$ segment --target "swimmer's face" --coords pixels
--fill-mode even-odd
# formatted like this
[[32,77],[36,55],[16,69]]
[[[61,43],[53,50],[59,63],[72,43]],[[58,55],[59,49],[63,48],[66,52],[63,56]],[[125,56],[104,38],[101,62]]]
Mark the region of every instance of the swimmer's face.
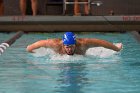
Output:
[[64,49],[67,54],[69,55],[73,55],[75,51],[76,45],[64,45]]

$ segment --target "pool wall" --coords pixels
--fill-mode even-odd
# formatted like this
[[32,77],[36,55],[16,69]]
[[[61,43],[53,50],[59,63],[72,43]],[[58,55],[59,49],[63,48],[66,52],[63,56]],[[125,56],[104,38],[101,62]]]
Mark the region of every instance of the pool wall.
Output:
[[18,30],[27,31],[40,31],[38,32],[44,31],[48,32],[63,31],[100,31],[117,31],[121,32],[126,31],[140,31],[140,16],[136,15],[132,15],[134,16],[4,16],[0,17],[0,31],[20,31]]

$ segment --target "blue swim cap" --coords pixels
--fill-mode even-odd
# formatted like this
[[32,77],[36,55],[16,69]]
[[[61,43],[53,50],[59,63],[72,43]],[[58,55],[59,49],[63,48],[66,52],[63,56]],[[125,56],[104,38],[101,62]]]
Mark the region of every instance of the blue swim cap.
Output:
[[62,41],[63,39],[63,44],[66,45],[71,45],[76,44],[76,37],[74,33],[70,32],[66,32],[63,36]]

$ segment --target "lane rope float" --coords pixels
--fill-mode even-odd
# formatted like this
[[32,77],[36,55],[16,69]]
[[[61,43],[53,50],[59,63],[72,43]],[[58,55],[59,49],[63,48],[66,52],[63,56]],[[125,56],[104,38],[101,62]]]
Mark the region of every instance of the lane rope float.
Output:
[[3,54],[5,50],[12,45],[15,41],[21,37],[24,33],[23,31],[18,31],[16,34],[6,41],[0,44],[0,55],[2,55],[2,52]]

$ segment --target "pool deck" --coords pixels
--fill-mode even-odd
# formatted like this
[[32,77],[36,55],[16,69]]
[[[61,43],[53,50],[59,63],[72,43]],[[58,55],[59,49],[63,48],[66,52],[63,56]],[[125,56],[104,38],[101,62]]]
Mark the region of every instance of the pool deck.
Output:
[[140,31],[140,16],[138,15],[129,16],[125,15],[126,16],[1,16],[0,19],[0,31],[17,31],[21,30],[27,32],[25,31],[32,32],[53,32],[58,31],[56,32],[63,31],[92,31],[90,32],[99,31],[100,32],[113,31],[121,32],[126,31]]

